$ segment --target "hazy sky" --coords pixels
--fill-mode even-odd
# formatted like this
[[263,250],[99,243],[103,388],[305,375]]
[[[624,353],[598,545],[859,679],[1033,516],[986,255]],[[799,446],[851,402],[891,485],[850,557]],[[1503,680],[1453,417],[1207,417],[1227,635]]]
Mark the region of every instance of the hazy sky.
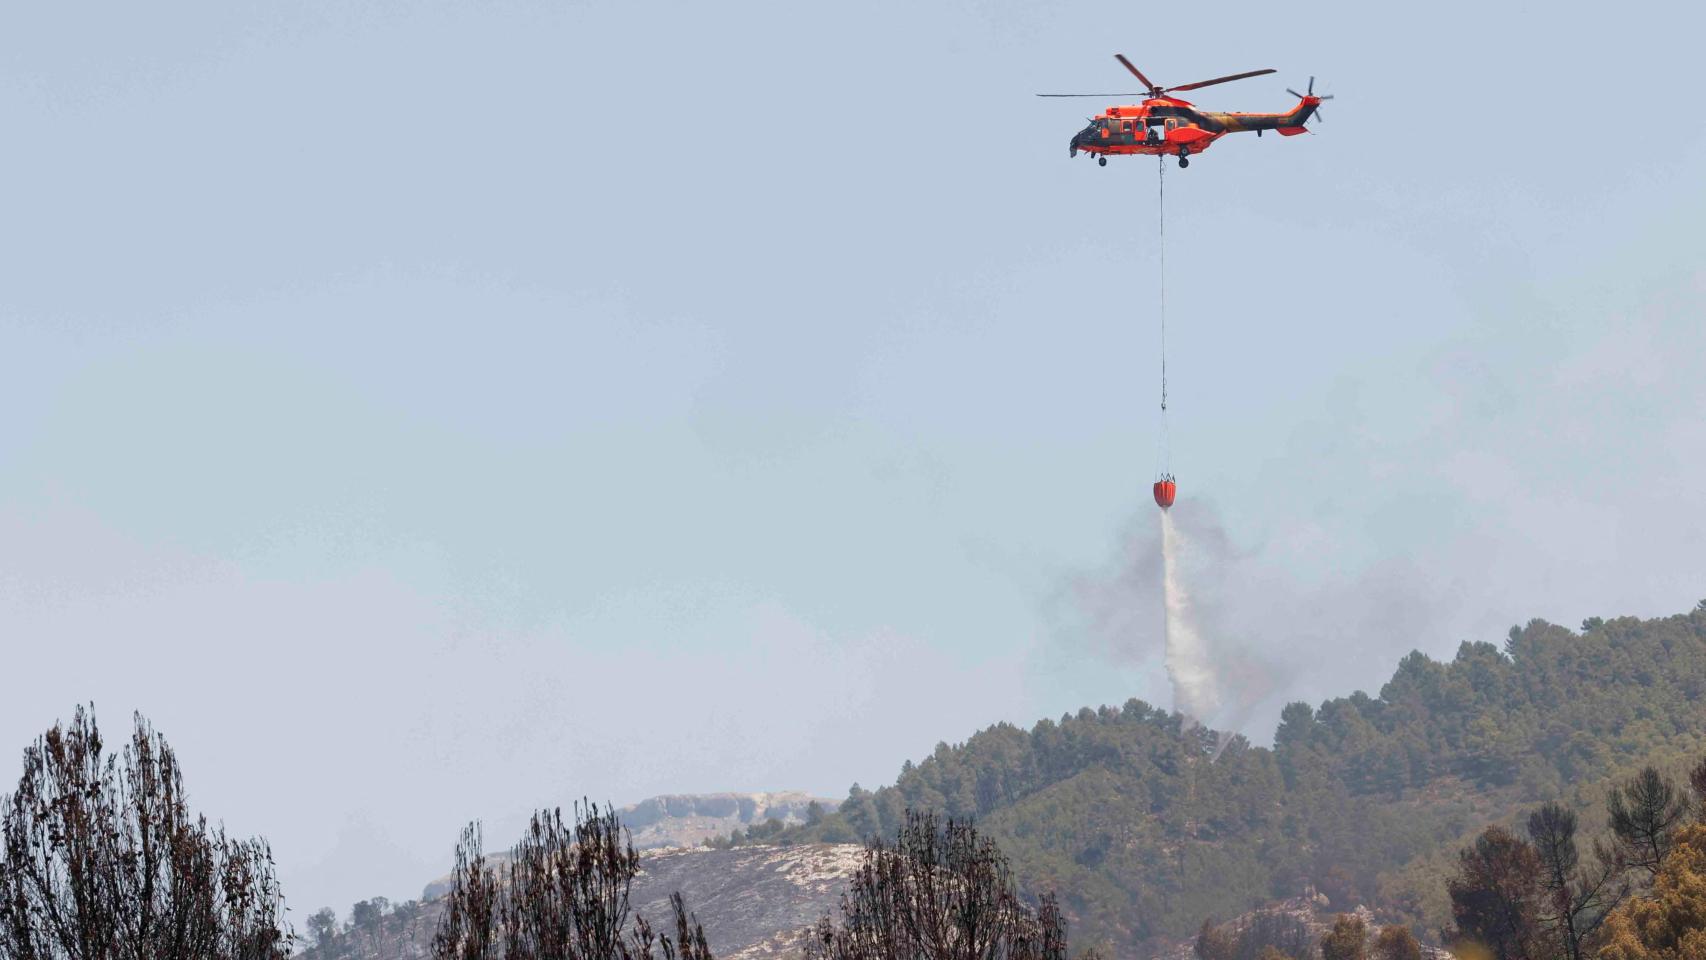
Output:
[[1332,100],[1318,137],[1231,137],[1167,181],[1174,465],[1205,613],[1239,657],[1244,728],[1265,743],[1279,702],[1377,688],[1409,648],[1441,655],[1527,619],[1680,613],[1706,594],[1706,119],[1693,66],[1706,17],[1697,4],[1493,4],[637,3],[11,4],[0,26],[0,762],[87,700],[115,733],[141,709],[180,750],[196,806],[273,842],[296,914],[374,894],[409,897],[446,862],[461,822],[484,816],[504,842],[527,809],[584,795],[626,803],[661,792],[872,787],[943,740],[1133,695],[1167,704],[1150,563],[1155,436],[1155,163],[1068,160],[1067,139],[1102,102],[1036,100],[1037,90],[1130,90],[1111,54],[1122,50],[1164,84],[1271,65],[1279,74],[1200,92],[1206,109],[1283,109],[1312,72]]

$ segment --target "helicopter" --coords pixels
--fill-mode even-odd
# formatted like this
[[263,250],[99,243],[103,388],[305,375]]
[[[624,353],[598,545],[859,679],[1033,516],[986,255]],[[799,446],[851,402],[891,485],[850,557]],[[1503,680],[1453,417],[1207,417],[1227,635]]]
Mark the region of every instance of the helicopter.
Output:
[[1289,113],[1228,113],[1197,110],[1194,105],[1170,94],[1277,72],[1270,67],[1167,88],[1153,83],[1121,53],[1115,58],[1146,87],[1143,93],[1083,94],[1037,94],[1041,97],[1107,97],[1144,96],[1142,104],[1134,106],[1112,106],[1091,120],[1088,126],[1074,135],[1070,142],[1070,157],[1082,151],[1095,156],[1100,166],[1106,166],[1110,155],[1177,156],[1180,168],[1188,167],[1190,157],[1205,150],[1226,133],[1274,130],[1286,137],[1308,132],[1304,126],[1312,117],[1321,119],[1320,104],[1333,96],[1313,94],[1314,76],[1310,77],[1305,93],[1287,90],[1301,102]]

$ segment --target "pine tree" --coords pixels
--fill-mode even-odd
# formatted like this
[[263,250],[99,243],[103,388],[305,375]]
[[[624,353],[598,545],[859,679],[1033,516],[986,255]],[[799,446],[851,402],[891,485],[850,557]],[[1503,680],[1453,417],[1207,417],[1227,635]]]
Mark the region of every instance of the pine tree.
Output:
[[1656,875],[1669,851],[1672,834],[1685,817],[1686,800],[1671,781],[1652,766],[1647,766],[1609,796],[1610,828],[1627,865],[1644,869],[1651,875]]
[[1676,832],[1673,850],[1654,879],[1650,896],[1629,900],[1610,915],[1605,924],[1605,944],[1598,953],[1598,960],[1698,960],[1706,955],[1706,824],[1691,824]]
[[233,840],[188,810],[180,767],[170,746],[139,714],[134,719],[133,734],[118,757],[106,751],[93,711],[77,710],[70,725],[56,725],[24,752],[24,771],[15,793],[3,799],[0,826],[0,958],[24,960],[107,960],[111,958],[171,958],[175,960],[280,960],[289,954],[292,941],[269,847],[263,840]]
[[1373,951],[1373,960],[1422,960],[1421,946],[1408,928],[1394,925],[1383,928],[1375,940]]
[[1361,918],[1351,914],[1340,914],[1335,919],[1334,925],[1321,941],[1320,949],[1323,960],[1365,960],[1366,952],[1366,928]]

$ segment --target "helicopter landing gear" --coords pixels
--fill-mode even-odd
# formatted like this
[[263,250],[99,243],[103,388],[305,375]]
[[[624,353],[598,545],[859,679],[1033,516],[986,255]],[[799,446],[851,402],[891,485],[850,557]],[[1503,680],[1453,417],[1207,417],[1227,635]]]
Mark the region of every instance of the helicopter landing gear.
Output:
[[1104,156],[1097,158],[1098,165],[1104,167],[1107,165],[1107,158]]
[[1188,146],[1181,146],[1178,151],[1179,163],[1179,168],[1186,168],[1189,164],[1188,158],[1190,151]]
[[1179,159],[1179,168],[1185,168],[1189,166],[1189,160],[1185,157],[1181,156]]

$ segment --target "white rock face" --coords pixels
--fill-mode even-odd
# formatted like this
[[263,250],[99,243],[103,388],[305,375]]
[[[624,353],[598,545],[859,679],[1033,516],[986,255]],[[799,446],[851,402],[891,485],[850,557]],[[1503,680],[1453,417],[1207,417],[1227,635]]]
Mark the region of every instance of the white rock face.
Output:
[[698,846],[710,837],[726,837],[734,830],[744,830],[772,819],[791,825],[805,823],[811,803],[818,802],[826,814],[838,807],[839,801],[815,797],[802,792],[770,792],[766,793],[724,793],[658,796],[618,810],[618,816],[631,832],[635,846],[640,849]]
[[863,846],[850,844],[816,844],[789,847],[745,846],[727,850],[686,850],[656,851],[642,856],[642,872],[635,882],[631,899],[638,913],[661,920],[670,916],[668,895],[679,889],[703,926],[717,960],[747,960],[798,955],[798,944],[806,928],[838,907],[840,896],[861,861]]
[[[687,848],[650,850],[641,855],[641,870],[629,893],[631,907],[669,935],[674,935],[669,895],[679,890],[703,927],[716,960],[764,960],[796,956],[805,929],[839,908],[839,900],[862,859],[863,846],[851,844],[815,844],[784,847],[753,844],[726,850]],[[390,918],[384,934],[357,954],[342,953],[324,958],[312,949],[301,952],[304,960],[419,960],[429,955],[432,938],[445,910],[442,894],[448,883],[441,881],[430,886],[418,920],[404,929]]]

